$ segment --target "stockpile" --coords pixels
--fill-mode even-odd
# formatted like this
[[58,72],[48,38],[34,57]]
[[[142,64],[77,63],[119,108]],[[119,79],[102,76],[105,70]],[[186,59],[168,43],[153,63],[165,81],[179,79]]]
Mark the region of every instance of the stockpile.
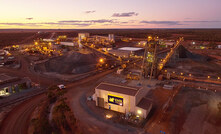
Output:
[[76,52],[68,52],[68,53],[62,56],[51,59],[41,65],[37,65],[36,69],[39,71],[44,72],[54,72],[62,74],[77,74],[84,73],[92,71],[96,68],[97,58],[97,56],[91,53],[89,54],[84,54]]

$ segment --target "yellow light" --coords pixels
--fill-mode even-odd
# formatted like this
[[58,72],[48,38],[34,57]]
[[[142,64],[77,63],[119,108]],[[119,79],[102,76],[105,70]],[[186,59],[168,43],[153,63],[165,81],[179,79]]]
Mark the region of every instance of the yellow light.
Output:
[[167,70],[164,71],[167,72]]
[[218,80],[220,80],[220,77],[218,77]]
[[183,75],[183,73],[180,74]]
[[148,41],[151,41],[152,39],[152,37],[150,36],[148,36]]
[[35,42],[35,45],[38,45],[38,42]]
[[105,62],[104,61],[104,59],[102,58],[98,61],[101,63]]
[[208,79],[212,77],[208,76]]
[[190,78],[192,75],[193,74],[189,74]]
[[112,118],[112,115],[107,114],[106,117],[108,119]]
[[138,115],[139,114],[142,114],[142,111],[141,110],[137,110]]

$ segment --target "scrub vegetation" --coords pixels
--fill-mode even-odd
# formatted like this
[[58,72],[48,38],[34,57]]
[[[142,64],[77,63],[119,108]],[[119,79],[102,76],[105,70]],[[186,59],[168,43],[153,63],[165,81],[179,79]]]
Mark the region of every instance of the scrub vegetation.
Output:
[[[58,86],[53,86],[49,88],[47,94],[47,101],[42,102],[42,103],[39,109],[39,114],[37,118],[31,120],[34,127],[34,134],[51,134],[49,133],[58,134],[65,133],[78,134],[81,132],[80,131],[78,127],[78,123],[75,117],[71,111],[69,107],[66,102],[66,98],[63,97],[63,96],[66,92],[65,90],[61,90],[56,87]],[[52,120],[49,119],[50,109],[53,104],[54,106],[52,112]]]

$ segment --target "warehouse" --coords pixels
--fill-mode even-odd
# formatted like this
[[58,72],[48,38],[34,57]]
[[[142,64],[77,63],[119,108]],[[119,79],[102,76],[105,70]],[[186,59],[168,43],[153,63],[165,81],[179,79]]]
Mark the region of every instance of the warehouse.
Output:
[[127,114],[132,113],[140,117],[145,118],[146,118],[152,107],[152,102],[148,99],[147,99],[143,97],[147,94],[148,90],[146,90],[141,87],[132,87],[121,85],[117,85],[109,83],[100,83],[95,89],[95,91],[94,98],[96,102],[96,106],[98,106],[107,109]]
[[115,50],[111,49],[113,50],[108,50],[108,54],[109,53],[115,56],[120,57],[129,58],[131,56],[131,52],[129,51],[119,50]]
[[10,95],[10,94],[18,92],[23,89],[27,89],[31,87],[31,80],[28,78],[20,78],[11,76],[4,74],[0,74],[0,96]]
[[114,55],[119,57],[130,58],[132,56],[136,56],[134,55],[138,56],[142,56],[144,52],[144,49],[143,48],[133,47],[121,47],[123,48],[119,48],[115,50],[113,50],[107,51],[110,53]]

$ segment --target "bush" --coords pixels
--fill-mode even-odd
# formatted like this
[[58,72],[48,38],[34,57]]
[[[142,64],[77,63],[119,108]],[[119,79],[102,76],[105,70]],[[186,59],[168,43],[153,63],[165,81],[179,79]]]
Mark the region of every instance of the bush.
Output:
[[54,95],[56,94],[50,91],[47,93],[48,100],[49,98],[49,103],[51,104],[55,102],[57,99],[56,95]]

